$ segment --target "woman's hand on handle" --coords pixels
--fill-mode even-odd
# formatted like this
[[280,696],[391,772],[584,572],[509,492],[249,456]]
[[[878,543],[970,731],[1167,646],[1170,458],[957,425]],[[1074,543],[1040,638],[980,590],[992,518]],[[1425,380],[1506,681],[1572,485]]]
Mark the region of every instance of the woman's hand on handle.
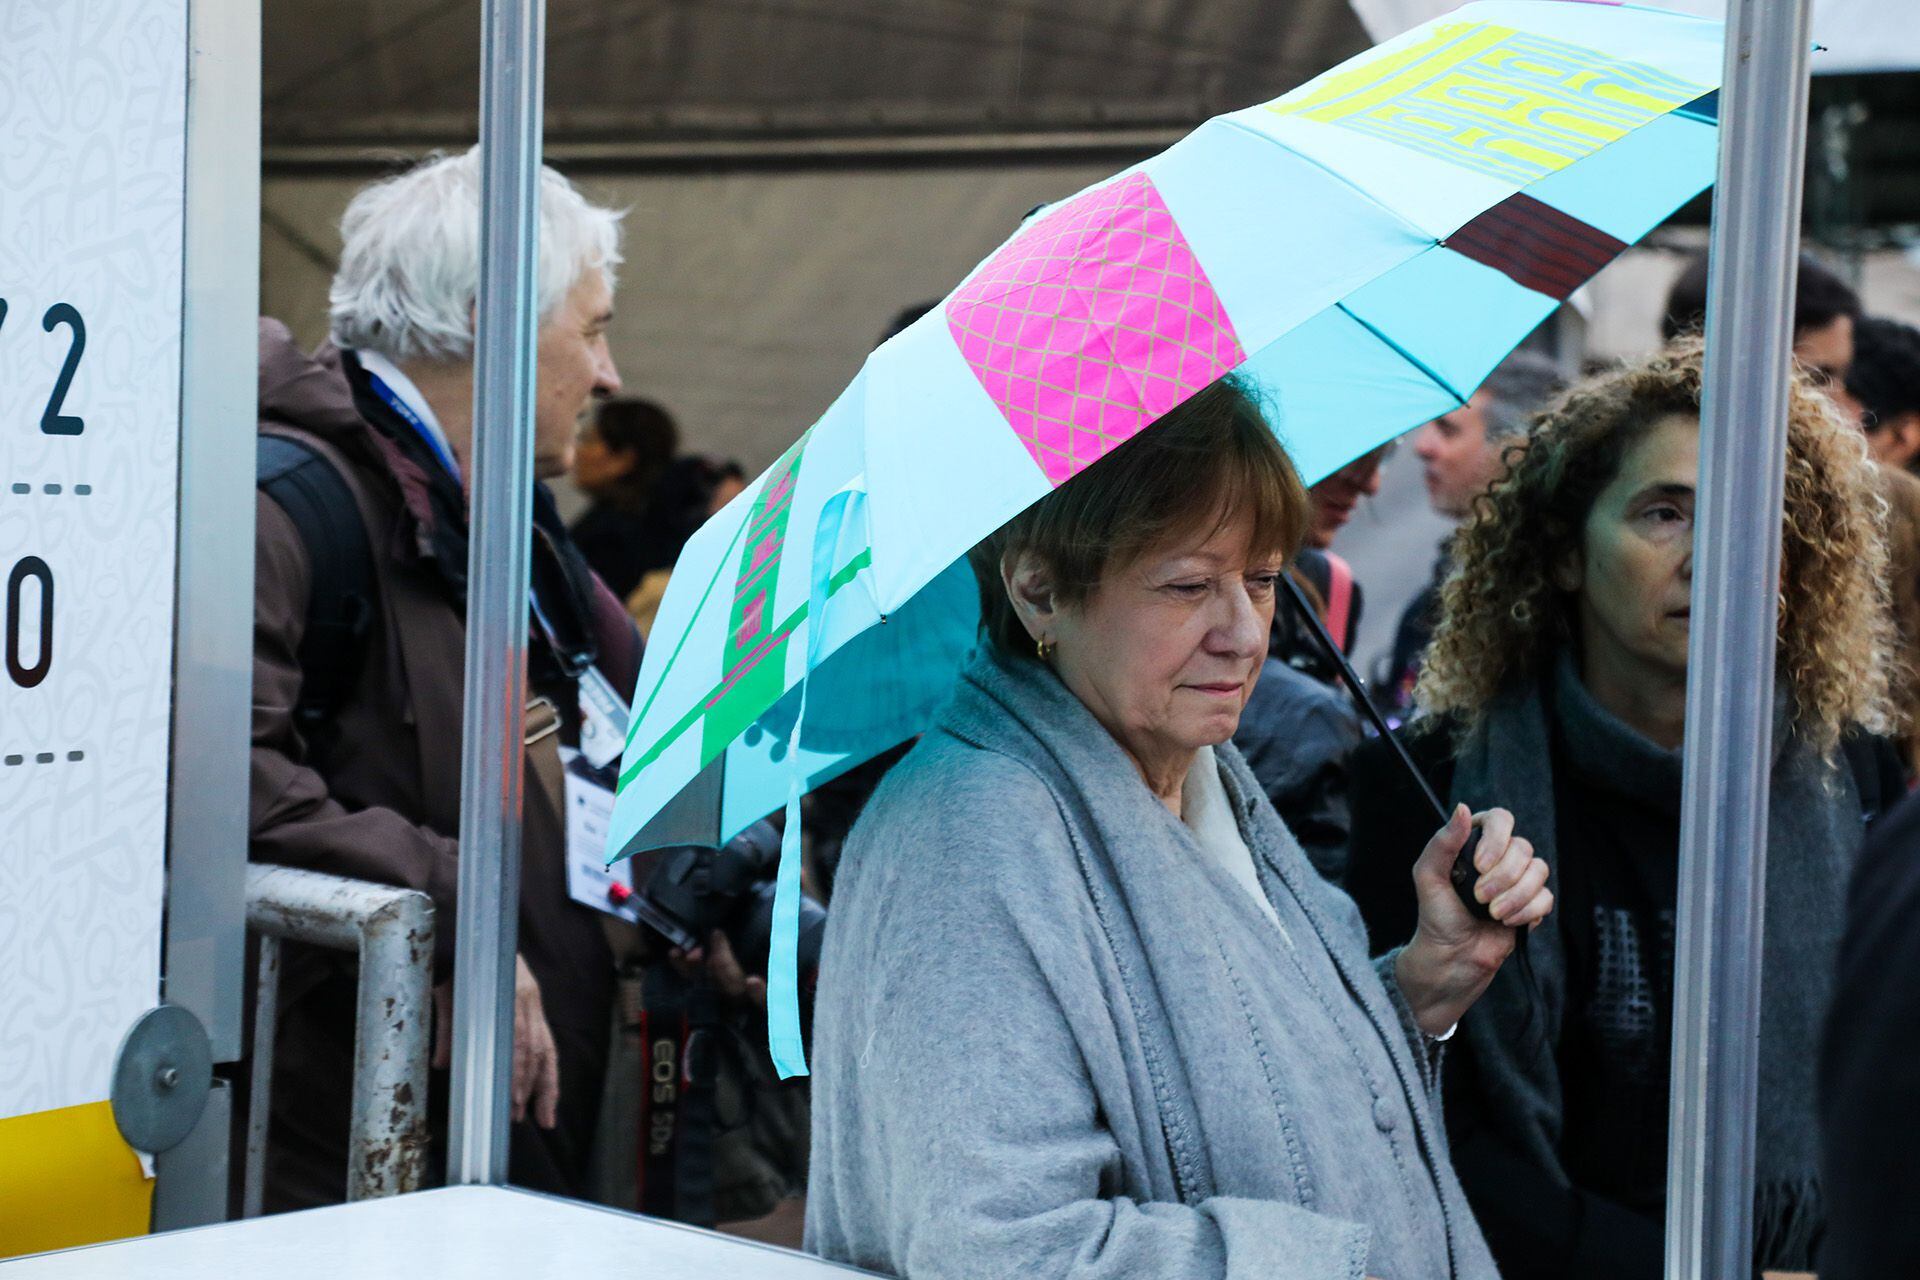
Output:
[[[1514,949],[1519,929],[1534,927],[1552,911],[1553,897],[1546,887],[1548,869],[1527,840],[1514,834],[1512,814],[1497,808],[1472,816],[1462,804],[1428,843],[1412,870],[1420,916],[1414,937],[1397,958],[1396,978],[1422,1029],[1430,1035],[1444,1034],[1475,1002]],[[1453,866],[1475,825],[1482,833],[1475,855],[1475,898],[1490,905],[1493,922],[1478,921],[1460,902],[1449,879]]]

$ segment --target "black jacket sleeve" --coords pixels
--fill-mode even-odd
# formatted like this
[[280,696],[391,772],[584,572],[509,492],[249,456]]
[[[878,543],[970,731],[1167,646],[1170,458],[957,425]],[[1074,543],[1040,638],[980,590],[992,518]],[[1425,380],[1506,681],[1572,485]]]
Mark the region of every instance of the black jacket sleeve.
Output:
[[1906,1273],[1920,1255],[1920,1217],[1912,1210],[1920,1195],[1920,1042],[1920,920],[1920,801],[1908,799],[1890,811],[1864,847],[1851,888],[1833,1007],[1825,1033],[1821,1061],[1823,1184],[1829,1217],[1819,1270],[1822,1280],[1852,1280]]
[[[1345,885],[1359,908],[1368,930],[1370,950],[1375,956],[1409,941],[1419,918],[1411,869],[1439,824],[1418,785],[1389,745],[1375,736],[1359,746],[1349,759],[1350,836]],[[1451,784],[1452,766],[1442,734],[1405,732],[1399,735],[1438,794],[1444,799]]]

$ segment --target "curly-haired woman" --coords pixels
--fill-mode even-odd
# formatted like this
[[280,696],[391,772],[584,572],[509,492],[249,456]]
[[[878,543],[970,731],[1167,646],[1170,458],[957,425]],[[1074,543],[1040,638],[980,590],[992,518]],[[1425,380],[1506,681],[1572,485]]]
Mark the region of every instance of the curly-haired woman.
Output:
[[[1432,716],[1408,737],[1418,759],[1457,802],[1505,805],[1551,866],[1559,911],[1532,936],[1533,980],[1505,971],[1462,1025],[1445,1101],[1457,1166],[1505,1277],[1656,1277],[1661,1274],[1678,847],[1702,353],[1695,339],[1576,387],[1544,415],[1462,532],[1416,698]],[[1822,1219],[1817,1176],[1815,1052],[1840,930],[1846,871],[1862,838],[1862,816],[1899,792],[1898,767],[1875,734],[1891,727],[1882,508],[1860,442],[1807,383],[1797,380],[1790,396],[1769,846],[1759,1104],[1756,1262],[1764,1269],[1809,1270]],[[1376,940],[1404,935],[1408,843],[1422,828],[1418,800],[1375,742],[1356,759],[1350,885]]]

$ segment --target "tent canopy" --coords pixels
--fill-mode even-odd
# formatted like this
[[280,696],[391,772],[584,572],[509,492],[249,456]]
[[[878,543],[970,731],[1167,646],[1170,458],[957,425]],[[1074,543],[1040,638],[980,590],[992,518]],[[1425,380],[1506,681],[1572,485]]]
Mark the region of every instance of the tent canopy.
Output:
[[[913,0],[549,0],[546,108],[549,142],[558,148],[600,140],[692,143],[804,137],[1107,132],[1123,128],[1173,129],[1279,93],[1366,47],[1456,5],[1447,0]],[[476,131],[479,0],[265,0],[265,130],[269,149],[437,145],[472,139]],[[1814,0],[1815,73],[1920,70],[1920,31],[1911,0]],[[1656,6],[1720,17],[1725,0],[1642,0]]]
[[[1371,44],[1347,0],[913,0],[549,0],[546,108],[549,142],[557,146],[600,139],[705,140],[863,134],[1064,132],[1121,127],[1187,127],[1216,113],[1274,96]],[[265,6],[264,125],[270,147],[415,146],[472,139],[477,123],[479,0],[269,0]]]
[[[1171,143],[1207,116],[1273,97],[1372,44],[1355,6],[1452,6],[1444,0],[629,0],[548,0],[547,155],[602,203],[630,211],[614,350],[631,391],[657,399],[680,417],[692,448],[735,457],[757,471],[824,410],[899,308],[946,292],[1040,201],[1056,200]],[[468,146],[477,134],[479,0],[265,0],[265,161],[262,304],[310,344],[323,337],[342,208],[369,175],[432,146]],[[1822,78],[1814,95],[1872,89],[1838,184],[1824,126],[1815,128],[1815,220],[1869,226],[1920,220],[1920,75]],[[1911,5],[1915,0],[1816,0],[1817,16],[1848,5]],[[1889,48],[1909,28],[1885,23]]]

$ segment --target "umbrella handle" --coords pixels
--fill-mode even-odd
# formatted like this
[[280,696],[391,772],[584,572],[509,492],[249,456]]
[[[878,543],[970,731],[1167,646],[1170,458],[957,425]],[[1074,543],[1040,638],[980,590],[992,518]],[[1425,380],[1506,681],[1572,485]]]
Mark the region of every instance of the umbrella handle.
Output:
[[[1442,826],[1451,820],[1451,813],[1366,693],[1363,684],[1289,570],[1278,576],[1292,607],[1327,658],[1334,664],[1354,703],[1416,784]],[[1473,860],[1482,834],[1477,825],[1470,833],[1451,870],[1450,879],[1457,896],[1470,914],[1481,921],[1492,921],[1490,906],[1477,900],[1473,892],[1477,874]]]

